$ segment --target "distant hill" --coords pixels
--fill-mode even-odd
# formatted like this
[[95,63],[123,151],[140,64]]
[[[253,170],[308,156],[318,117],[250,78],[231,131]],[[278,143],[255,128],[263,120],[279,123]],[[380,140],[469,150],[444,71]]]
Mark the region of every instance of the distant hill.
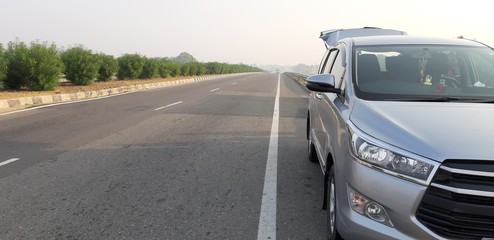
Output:
[[172,60],[177,62],[183,64],[191,62],[197,62],[197,60],[190,54],[186,52],[181,52],[177,57],[173,58],[172,59]]

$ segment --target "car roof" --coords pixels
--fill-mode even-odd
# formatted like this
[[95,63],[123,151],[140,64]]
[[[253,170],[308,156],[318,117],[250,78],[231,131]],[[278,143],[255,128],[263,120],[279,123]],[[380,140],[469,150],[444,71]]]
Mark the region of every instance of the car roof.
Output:
[[403,35],[399,35],[393,36],[389,35],[387,36],[372,36],[358,37],[348,38],[346,39],[352,41],[354,46],[385,45],[412,45],[416,44],[421,45],[451,45],[468,46],[487,47],[484,44],[471,40],[466,39],[450,38],[424,37],[420,36]]
[[327,47],[334,45],[337,42],[342,39],[352,37],[366,36],[389,35],[406,35],[407,33],[403,31],[391,29],[385,29],[373,27],[364,27],[362,28],[338,29],[334,29],[321,32],[320,37],[324,42]]

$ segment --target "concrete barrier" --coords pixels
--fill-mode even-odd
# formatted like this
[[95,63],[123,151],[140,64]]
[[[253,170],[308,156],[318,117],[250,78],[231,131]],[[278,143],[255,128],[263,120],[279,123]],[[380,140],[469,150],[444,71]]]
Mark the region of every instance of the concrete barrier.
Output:
[[288,72],[283,73],[293,79],[306,89],[305,84],[306,86],[306,80],[308,76],[303,74]]
[[0,113],[4,113],[17,110],[49,104],[65,102],[82,100],[107,96],[117,95],[130,92],[142,91],[150,89],[165,87],[175,85],[207,80],[215,79],[229,75],[222,75],[220,76],[200,77],[178,80],[138,85],[124,86],[116,88],[106,89],[99,90],[65,94],[58,94],[39,96],[26,97],[9,99],[0,99]]

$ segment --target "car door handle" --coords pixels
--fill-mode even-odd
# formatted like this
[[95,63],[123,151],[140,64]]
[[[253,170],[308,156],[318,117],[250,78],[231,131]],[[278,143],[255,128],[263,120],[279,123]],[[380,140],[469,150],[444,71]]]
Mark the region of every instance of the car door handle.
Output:
[[315,94],[316,98],[320,99],[321,100],[323,98],[321,92],[320,94],[319,92]]

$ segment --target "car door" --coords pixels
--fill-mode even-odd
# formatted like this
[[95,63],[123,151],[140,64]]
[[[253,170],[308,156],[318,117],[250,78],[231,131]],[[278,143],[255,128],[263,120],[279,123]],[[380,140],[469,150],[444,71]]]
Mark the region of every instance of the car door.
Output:
[[[326,158],[331,150],[332,152],[331,141],[337,139],[337,131],[339,130],[340,122],[339,123],[340,115],[337,105],[342,105],[343,102],[337,93],[321,93],[318,98],[318,110],[320,125],[316,133],[319,141],[323,150],[322,154],[324,158],[322,162],[325,169],[326,162]],[[346,75],[346,61],[344,56],[345,52],[342,43],[338,49],[334,50],[334,56],[332,59],[331,69],[329,71],[330,74],[334,75],[335,79],[335,87],[340,87]]]
[[[313,119],[313,122],[311,122],[311,126],[313,126],[313,130],[316,137],[314,143],[319,154],[323,154],[322,150],[325,142],[323,132],[324,134],[323,128],[323,124],[321,121],[319,110],[320,105],[323,98],[323,93],[319,92],[312,92],[311,95],[312,108],[310,109],[311,119]],[[327,74],[330,72],[334,59],[338,53],[338,49],[329,49],[324,56],[321,62],[318,74],[322,74],[326,73]]]

